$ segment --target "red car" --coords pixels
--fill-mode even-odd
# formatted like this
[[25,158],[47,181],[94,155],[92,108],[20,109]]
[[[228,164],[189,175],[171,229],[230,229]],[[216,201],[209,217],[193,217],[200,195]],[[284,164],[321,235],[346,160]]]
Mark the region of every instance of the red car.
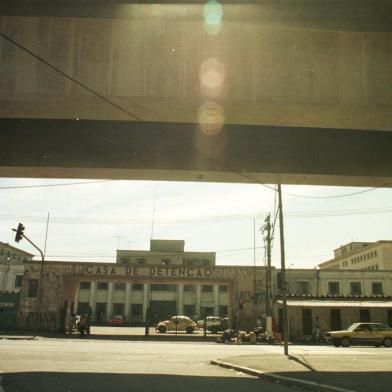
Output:
[[109,321],[108,320],[109,325],[114,326],[123,326],[125,324],[125,320],[123,315],[115,315],[111,317]]

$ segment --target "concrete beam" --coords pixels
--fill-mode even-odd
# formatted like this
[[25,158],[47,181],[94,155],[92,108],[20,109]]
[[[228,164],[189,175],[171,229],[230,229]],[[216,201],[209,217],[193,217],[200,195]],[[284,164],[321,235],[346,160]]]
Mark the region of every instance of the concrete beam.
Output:
[[217,135],[209,136],[203,133],[197,124],[181,123],[71,120],[1,119],[0,176],[7,177],[86,178],[203,181],[250,183],[254,182],[269,183],[369,186],[392,186],[392,131],[370,131],[238,125],[226,125]]

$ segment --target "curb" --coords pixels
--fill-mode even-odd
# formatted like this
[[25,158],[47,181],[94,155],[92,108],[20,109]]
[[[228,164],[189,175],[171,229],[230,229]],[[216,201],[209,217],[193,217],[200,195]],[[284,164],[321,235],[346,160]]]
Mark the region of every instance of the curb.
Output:
[[292,385],[301,387],[315,391],[332,392],[330,391],[339,392],[358,392],[350,389],[336,387],[331,385],[325,384],[321,384],[316,382],[304,380],[296,378],[278,375],[267,372],[229,363],[218,360],[211,360],[211,364],[215,365],[229,369],[232,369],[261,378],[266,379],[270,381],[283,383],[288,385]]

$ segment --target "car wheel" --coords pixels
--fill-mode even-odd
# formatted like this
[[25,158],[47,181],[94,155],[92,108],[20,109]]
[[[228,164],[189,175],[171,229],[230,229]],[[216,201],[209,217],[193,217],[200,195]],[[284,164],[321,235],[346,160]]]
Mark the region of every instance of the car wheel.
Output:
[[341,342],[339,340],[335,339],[334,341],[333,339],[333,343],[335,347],[340,347],[341,346]]
[[187,327],[186,328],[186,333],[190,334],[193,333],[194,329],[193,327],[189,326]]
[[346,337],[344,337],[343,339],[342,337],[341,344],[344,347],[349,347],[351,343],[351,342],[350,338]]
[[165,333],[167,329],[166,328],[166,327],[161,325],[160,327],[159,325],[158,331],[161,333]]
[[390,347],[392,346],[392,339],[390,338],[385,338],[383,342],[383,344],[384,346],[389,348]]

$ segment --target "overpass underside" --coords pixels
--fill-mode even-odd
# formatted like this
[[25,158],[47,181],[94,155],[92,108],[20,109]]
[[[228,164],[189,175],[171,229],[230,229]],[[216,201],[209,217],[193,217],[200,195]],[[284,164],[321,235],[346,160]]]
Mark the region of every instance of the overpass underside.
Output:
[[0,177],[104,178],[313,184],[367,186],[390,186],[392,179],[392,6],[387,0],[283,1],[222,2],[220,7],[209,8],[201,1],[146,4],[139,2],[89,0],[82,2],[49,1],[33,2],[27,0],[0,4]]

